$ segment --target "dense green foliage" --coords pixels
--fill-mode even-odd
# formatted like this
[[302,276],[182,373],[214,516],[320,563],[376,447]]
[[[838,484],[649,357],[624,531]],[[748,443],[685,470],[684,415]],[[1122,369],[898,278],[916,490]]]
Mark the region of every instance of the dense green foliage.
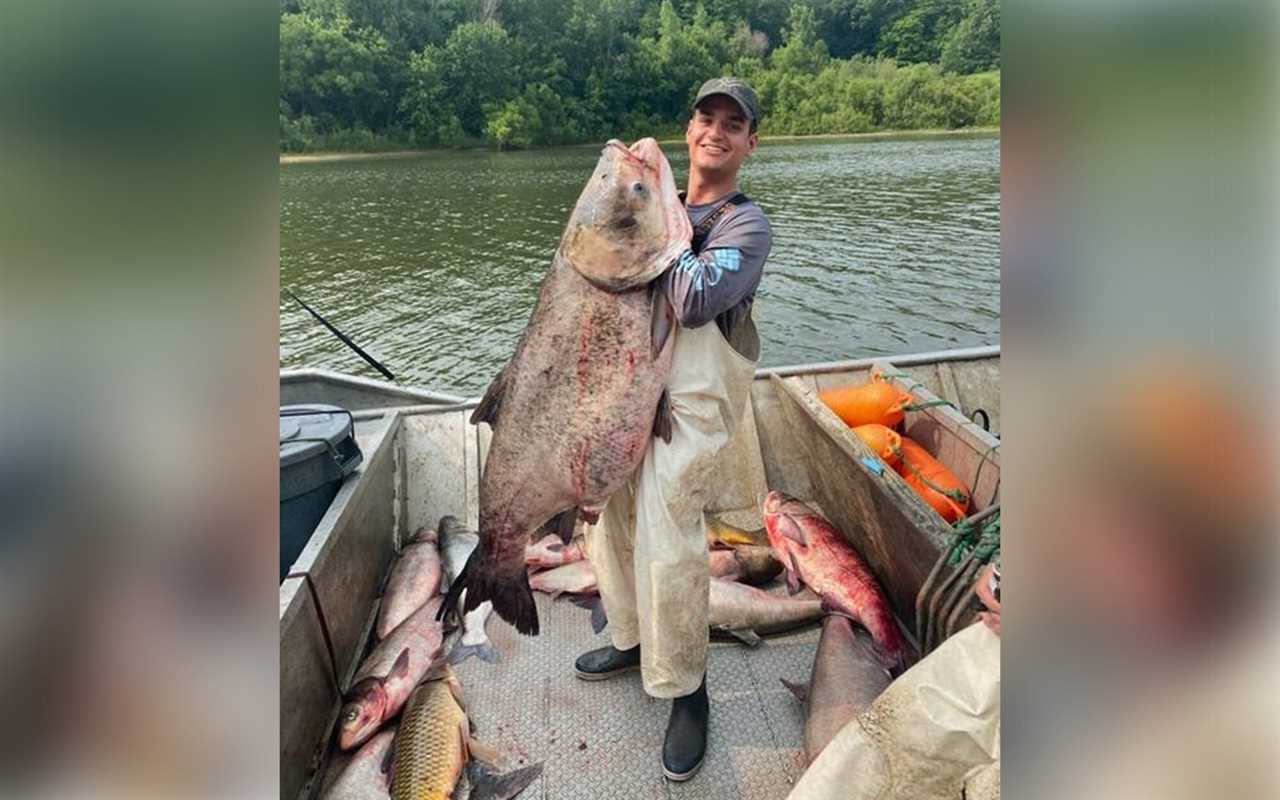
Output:
[[505,148],[678,133],[697,87],[710,76],[733,73],[748,79],[759,92],[763,114],[761,134],[815,134],[994,125],[999,123],[999,0],[282,0],[280,33],[281,147],[285,150],[369,150],[490,143]]

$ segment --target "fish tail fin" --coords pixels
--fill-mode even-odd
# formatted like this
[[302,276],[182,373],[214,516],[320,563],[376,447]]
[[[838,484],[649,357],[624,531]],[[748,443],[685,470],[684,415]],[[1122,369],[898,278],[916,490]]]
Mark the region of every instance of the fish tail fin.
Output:
[[536,603],[529,584],[527,573],[522,570],[513,576],[498,576],[486,574],[480,570],[471,568],[482,555],[478,547],[472,554],[455,581],[451,585],[437,616],[437,620],[458,606],[459,596],[463,589],[467,589],[465,602],[459,610],[461,615],[473,610],[486,601],[492,601],[494,612],[523,634],[536,636],[540,632]]
[[[478,554],[478,548],[468,559],[462,570],[450,584],[435,616],[435,620],[443,622],[457,609],[461,596],[467,587],[470,570],[473,562]],[[457,615],[461,618],[461,612]]]
[[463,644],[459,642],[451,651],[448,657],[448,662],[456,665],[473,656],[477,657],[486,663],[492,664],[498,661],[499,655],[490,642],[487,641],[475,644]]
[[471,787],[470,799],[475,800],[509,800],[515,797],[542,774],[543,767],[542,763],[536,764],[499,775],[474,763],[469,772]]
[[571,598],[571,602],[578,607],[590,610],[591,614],[590,618],[593,632],[599,634],[607,625],[607,614],[602,599],[598,594],[589,596],[576,596]]

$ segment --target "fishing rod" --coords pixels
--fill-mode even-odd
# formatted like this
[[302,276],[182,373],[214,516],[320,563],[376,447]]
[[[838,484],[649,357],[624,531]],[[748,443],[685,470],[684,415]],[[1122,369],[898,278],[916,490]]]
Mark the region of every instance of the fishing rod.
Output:
[[300,305],[339,339],[370,365],[376,369],[389,380],[396,381],[396,377],[389,370],[333,325],[290,290],[286,288],[285,293]]

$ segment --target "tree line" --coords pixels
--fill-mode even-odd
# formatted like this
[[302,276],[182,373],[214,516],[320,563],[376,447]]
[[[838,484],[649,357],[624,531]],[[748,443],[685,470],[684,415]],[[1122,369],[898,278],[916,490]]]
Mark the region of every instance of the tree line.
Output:
[[749,80],[760,96],[764,136],[966,127],[999,124],[1000,4],[993,0],[282,0],[280,34],[280,128],[282,150],[369,150],[490,144],[505,148],[678,134],[698,85],[709,77],[730,73]]

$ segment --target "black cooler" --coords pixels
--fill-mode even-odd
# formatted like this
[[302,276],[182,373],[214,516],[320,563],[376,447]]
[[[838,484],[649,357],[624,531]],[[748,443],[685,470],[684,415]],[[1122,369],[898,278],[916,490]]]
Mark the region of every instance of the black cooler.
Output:
[[354,421],[350,412],[335,406],[314,404],[285,406],[280,409],[280,578],[282,582],[336,495],[342,483],[362,462],[362,454],[354,438]]

